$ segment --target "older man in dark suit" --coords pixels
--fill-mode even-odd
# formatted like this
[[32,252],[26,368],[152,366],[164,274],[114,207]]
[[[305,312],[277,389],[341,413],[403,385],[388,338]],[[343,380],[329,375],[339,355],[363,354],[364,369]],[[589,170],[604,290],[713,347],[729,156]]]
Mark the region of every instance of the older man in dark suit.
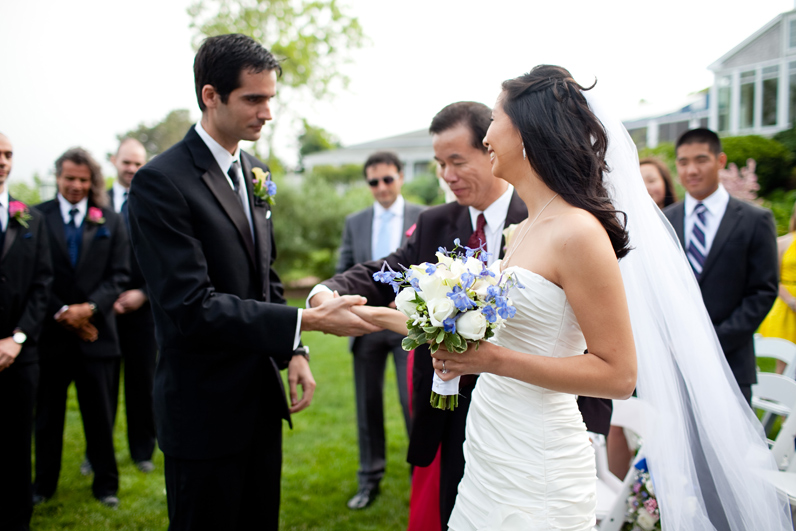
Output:
[[778,261],[775,225],[770,211],[732,197],[719,182],[719,171],[725,167],[727,160],[718,136],[708,129],[696,129],[685,132],[678,140],[676,150],[678,175],[687,192],[685,199],[666,208],[664,212],[676,231],[701,288],[703,299],[730,367],[745,398],[751,403],[751,387],[756,381],[756,366],[753,335],[775,301],[778,288]]
[[60,472],[67,390],[71,382],[75,382],[87,443],[87,456],[94,469],[93,494],[102,504],[117,507],[118,475],[112,436],[113,424],[114,380],[120,358],[113,305],[129,275],[129,244],[122,218],[106,207],[107,199],[100,167],[87,151],[73,147],[56,160],[57,198],[39,205],[48,227],[54,274],[53,294],[44,324],[40,345],[41,378],[36,409],[36,473],[34,503],[44,501],[55,493]]
[[0,475],[0,529],[11,531],[28,531],[32,508],[31,471],[31,439],[34,405],[39,377],[37,342],[46,313],[53,280],[48,237],[42,213],[10,197],[7,187],[7,181],[12,167],[13,151],[10,140],[0,133],[0,339],[0,426],[0,455],[4,458],[3,471]]
[[[346,504],[351,509],[361,509],[367,507],[379,493],[379,484],[385,472],[386,459],[383,398],[383,384],[387,358],[392,352],[396,371],[397,385],[407,433],[411,433],[407,376],[406,371],[408,353],[401,348],[403,336],[387,330],[352,339],[352,344],[360,462],[358,474],[358,491]],[[404,179],[401,162],[395,153],[383,151],[372,154],[365,162],[363,172],[375,200],[372,206],[350,215],[346,219],[337,268],[338,273],[344,272],[356,264],[385,257],[405,243],[413,228],[419,214],[425,207],[404,200],[401,191]]]
[[[490,256],[490,263],[502,255],[505,242],[502,233],[505,227],[521,222],[527,217],[527,211],[522,201],[506,182],[493,176],[489,156],[482,142],[490,122],[490,109],[482,104],[471,102],[458,102],[445,107],[433,119],[430,128],[435,156],[442,176],[456,197],[456,202],[430,208],[419,215],[416,228],[406,244],[384,259],[359,264],[323,283],[327,288],[316,287],[310,295],[312,305],[319,304],[332,296],[331,291],[360,294],[368,298],[368,304],[385,306],[394,300],[395,294],[390,286],[375,282],[371,275],[380,269],[385,261],[394,269],[436,259],[435,254],[440,246],[452,248],[455,238],[473,248],[485,243]],[[416,352],[413,374],[413,396],[414,416],[407,461],[419,467],[429,466],[441,448],[440,501],[440,526],[445,531],[454,504],[458,485],[464,473],[463,443],[465,438],[465,421],[475,377],[465,377],[460,385],[459,407],[453,412],[434,409],[429,402],[434,371],[428,347],[420,347]],[[582,398],[578,402],[588,430],[607,434],[611,415],[610,400]]]
[[[207,38],[197,53],[194,65],[196,94],[203,118],[181,141],[137,172],[130,193],[130,222],[134,251],[147,285],[154,316],[160,353],[155,373],[154,400],[158,441],[165,455],[165,471],[170,529],[278,529],[282,454],[282,421],[309,405],[315,386],[306,351],[299,343],[300,331],[315,330],[353,336],[378,330],[347,311],[351,305],[366,302],[358,297],[339,298],[318,309],[301,310],[286,305],[278,276],[271,267],[276,251],[273,239],[273,203],[276,190],[263,163],[239,149],[240,140],[257,140],[266,121],[271,120],[270,101],[275,96],[279,64],[272,54],[252,39],[239,34]],[[279,369],[288,368],[291,403],[288,407]],[[304,390],[299,400],[297,385]]]

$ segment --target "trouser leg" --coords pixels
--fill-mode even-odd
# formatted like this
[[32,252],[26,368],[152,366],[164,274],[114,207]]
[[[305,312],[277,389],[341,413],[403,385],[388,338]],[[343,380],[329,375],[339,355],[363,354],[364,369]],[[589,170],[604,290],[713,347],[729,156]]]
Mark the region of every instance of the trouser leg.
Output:
[[128,441],[131,457],[136,462],[152,460],[156,438],[153,404],[153,383],[157,353],[157,348],[151,316],[139,315],[140,311],[150,312],[148,306],[130,315],[119,316],[117,320],[120,342],[124,363],[124,386]]
[[383,333],[378,332],[358,338],[354,346],[353,355],[355,390],[360,461],[358,480],[360,488],[377,486],[384,474],[386,461],[383,403],[383,383],[388,351],[378,336]]
[[60,473],[68,386],[73,378],[73,359],[67,352],[61,352],[58,361],[49,359],[40,363],[40,380],[37,395],[35,425],[35,477],[34,492],[49,499],[55,493]]

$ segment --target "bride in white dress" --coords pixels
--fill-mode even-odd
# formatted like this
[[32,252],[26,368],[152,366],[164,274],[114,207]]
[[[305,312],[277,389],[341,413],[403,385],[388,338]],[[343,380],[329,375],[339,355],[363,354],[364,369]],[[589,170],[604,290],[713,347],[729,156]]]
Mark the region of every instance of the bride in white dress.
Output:
[[[791,530],[787,504],[755,471],[774,468],[760,426],[735,385],[709,319],[696,282],[674,234],[645,191],[634,144],[623,127],[561,67],[541,65],[524,76],[504,82],[485,141],[493,160],[492,174],[511,182],[528,207],[529,219],[516,229],[502,266],[513,272],[526,287],[511,294],[518,313],[489,341],[460,355],[437,350],[433,366],[444,381],[462,374],[480,374],[468,413],[464,451],[466,466],[449,526],[453,530],[590,530],[595,524],[596,475],[594,457],[576,402],[576,395],[623,399],[635,388],[652,412],[648,425],[651,435],[644,444],[665,530]],[[352,310],[384,327],[405,332],[405,316],[393,310],[360,307]]]

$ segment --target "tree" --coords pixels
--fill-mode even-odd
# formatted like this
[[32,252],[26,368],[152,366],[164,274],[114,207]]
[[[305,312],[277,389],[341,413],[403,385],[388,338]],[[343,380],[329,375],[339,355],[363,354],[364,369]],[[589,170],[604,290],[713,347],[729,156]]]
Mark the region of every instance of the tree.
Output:
[[[229,33],[245,34],[266,45],[281,62],[282,72],[280,93],[273,106],[280,108],[277,117],[294,113],[291,101],[306,96],[316,99],[329,99],[337,86],[345,88],[350,80],[343,72],[342,65],[350,62],[349,51],[363,46],[364,36],[358,19],[343,12],[337,0],[197,0],[187,8],[191,20],[190,27],[196,31],[192,44],[197,49],[204,38]],[[266,141],[272,153],[275,127],[267,129]]]
[[160,154],[179,141],[184,137],[190,127],[195,122],[191,118],[188,110],[184,109],[172,110],[162,121],[149,126],[144,123],[139,124],[137,128],[121,135],[116,135],[120,142],[123,138],[130,137],[137,139],[143,144],[149,156]]
[[298,136],[299,148],[299,164],[302,165],[303,157],[309,154],[324,151],[335,149],[341,147],[339,140],[331,133],[320,127],[310,125],[305,118],[303,121],[303,132]]
[[35,205],[41,202],[41,190],[43,183],[37,172],[33,175],[34,185],[32,186],[27,183],[19,181],[10,183],[9,186],[9,192],[12,197],[28,205]]

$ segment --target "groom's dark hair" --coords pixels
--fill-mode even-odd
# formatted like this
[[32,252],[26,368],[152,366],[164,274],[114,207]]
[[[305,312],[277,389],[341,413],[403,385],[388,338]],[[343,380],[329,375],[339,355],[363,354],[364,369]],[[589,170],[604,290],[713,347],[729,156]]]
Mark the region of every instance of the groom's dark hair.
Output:
[[467,101],[463,101],[450,104],[437,113],[429,128],[430,135],[439,134],[460,125],[464,125],[470,130],[472,138],[471,142],[473,147],[486,153],[487,149],[482,143],[491,122],[491,109],[482,103]]
[[698,128],[689,130],[682,134],[676,142],[676,149],[683,145],[696,143],[707,144],[710,152],[717,156],[722,152],[721,142],[719,136],[714,132],[705,128]]
[[230,93],[241,86],[241,72],[248,71],[254,73],[275,70],[280,77],[282,70],[278,60],[267,49],[250,37],[240,34],[227,34],[207,38],[200,47],[196,55],[194,64],[195,86],[197,98],[200,109],[204,112],[206,108],[202,100],[202,88],[206,85],[212,85],[220,96],[222,102],[226,104]]

